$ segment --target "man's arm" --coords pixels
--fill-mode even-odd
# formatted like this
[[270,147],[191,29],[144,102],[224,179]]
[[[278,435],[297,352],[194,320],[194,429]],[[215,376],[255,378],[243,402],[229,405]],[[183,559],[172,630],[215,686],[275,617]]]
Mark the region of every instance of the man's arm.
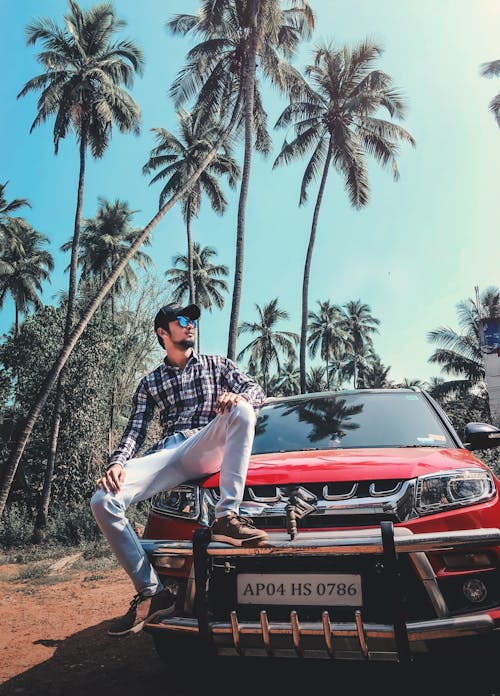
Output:
[[258,383],[253,380],[239,369],[239,368],[234,362],[227,358],[222,358],[222,367],[223,381],[228,390],[243,397],[253,406],[256,411],[261,407],[265,399],[265,393]]
[[148,427],[154,413],[155,403],[146,385],[146,380],[142,378],[134,394],[132,401],[132,409],[130,417],[118,446],[110,456],[108,468],[115,464],[119,464],[123,467],[125,463],[128,459],[132,458],[142,445],[146,436]]

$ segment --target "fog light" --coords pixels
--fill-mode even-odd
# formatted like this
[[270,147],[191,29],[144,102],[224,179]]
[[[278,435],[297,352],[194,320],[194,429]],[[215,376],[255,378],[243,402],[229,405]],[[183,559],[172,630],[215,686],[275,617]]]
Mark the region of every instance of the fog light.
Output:
[[487,595],[487,589],[484,583],[480,579],[476,578],[472,578],[465,581],[462,586],[462,590],[464,595],[468,602],[475,603],[483,602]]
[[160,568],[180,569],[184,567],[186,560],[184,557],[173,555],[172,556],[166,555],[161,556],[153,557],[153,563],[155,567]]
[[455,570],[464,569],[480,568],[491,567],[494,563],[488,552],[462,552],[458,553],[443,553],[443,560],[446,568]]

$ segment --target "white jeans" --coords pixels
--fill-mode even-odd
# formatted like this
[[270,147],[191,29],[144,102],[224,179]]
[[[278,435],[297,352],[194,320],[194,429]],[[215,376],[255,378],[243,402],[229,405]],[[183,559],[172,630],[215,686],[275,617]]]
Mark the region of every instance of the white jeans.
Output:
[[137,591],[146,596],[153,595],[162,588],[158,574],[151,564],[125,514],[129,505],[145,500],[164,490],[170,489],[189,480],[202,477],[220,470],[220,498],[216,507],[216,517],[221,517],[232,511],[238,513],[243,494],[250,455],[254,437],[256,417],[253,407],[247,401],[239,401],[230,411],[216,416],[213,420],[194,435],[186,439],[180,433],[168,438],[164,449],[144,456],[128,460],[125,465],[126,478],[119,493],[106,493],[99,488],[91,499],[91,509],[101,531],[108,541],[118,561],[130,577]]

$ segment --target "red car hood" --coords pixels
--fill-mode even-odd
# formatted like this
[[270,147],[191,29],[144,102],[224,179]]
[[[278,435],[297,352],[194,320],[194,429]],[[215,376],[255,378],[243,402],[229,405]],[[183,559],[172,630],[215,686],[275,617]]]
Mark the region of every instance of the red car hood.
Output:
[[[463,449],[410,448],[366,448],[360,449],[273,453],[252,456],[247,476],[247,485],[282,484],[331,481],[339,481],[395,479],[408,479],[441,471],[472,466],[485,467],[472,453]],[[214,474],[204,481],[204,487],[216,487],[219,483],[219,474]]]

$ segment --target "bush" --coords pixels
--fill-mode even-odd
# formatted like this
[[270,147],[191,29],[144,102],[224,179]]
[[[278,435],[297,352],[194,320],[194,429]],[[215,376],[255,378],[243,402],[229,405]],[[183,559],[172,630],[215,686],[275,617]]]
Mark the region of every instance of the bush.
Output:
[[[70,507],[64,505],[60,505],[49,510],[49,517],[44,544],[48,546],[85,546],[90,543],[94,547],[98,548],[101,542],[106,546],[109,553],[109,548],[94,519],[88,501]],[[0,522],[0,547],[4,550],[30,545],[32,541],[35,513],[28,506],[21,503],[10,503],[5,509]],[[137,505],[131,505],[126,515],[132,524],[145,525],[148,509],[148,503],[144,502]],[[97,556],[106,554],[97,551]]]
[[5,507],[3,515],[0,519],[0,546],[5,549],[28,544],[30,542],[33,530],[33,517],[32,512],[27,505],[20,503],[14,503]]

